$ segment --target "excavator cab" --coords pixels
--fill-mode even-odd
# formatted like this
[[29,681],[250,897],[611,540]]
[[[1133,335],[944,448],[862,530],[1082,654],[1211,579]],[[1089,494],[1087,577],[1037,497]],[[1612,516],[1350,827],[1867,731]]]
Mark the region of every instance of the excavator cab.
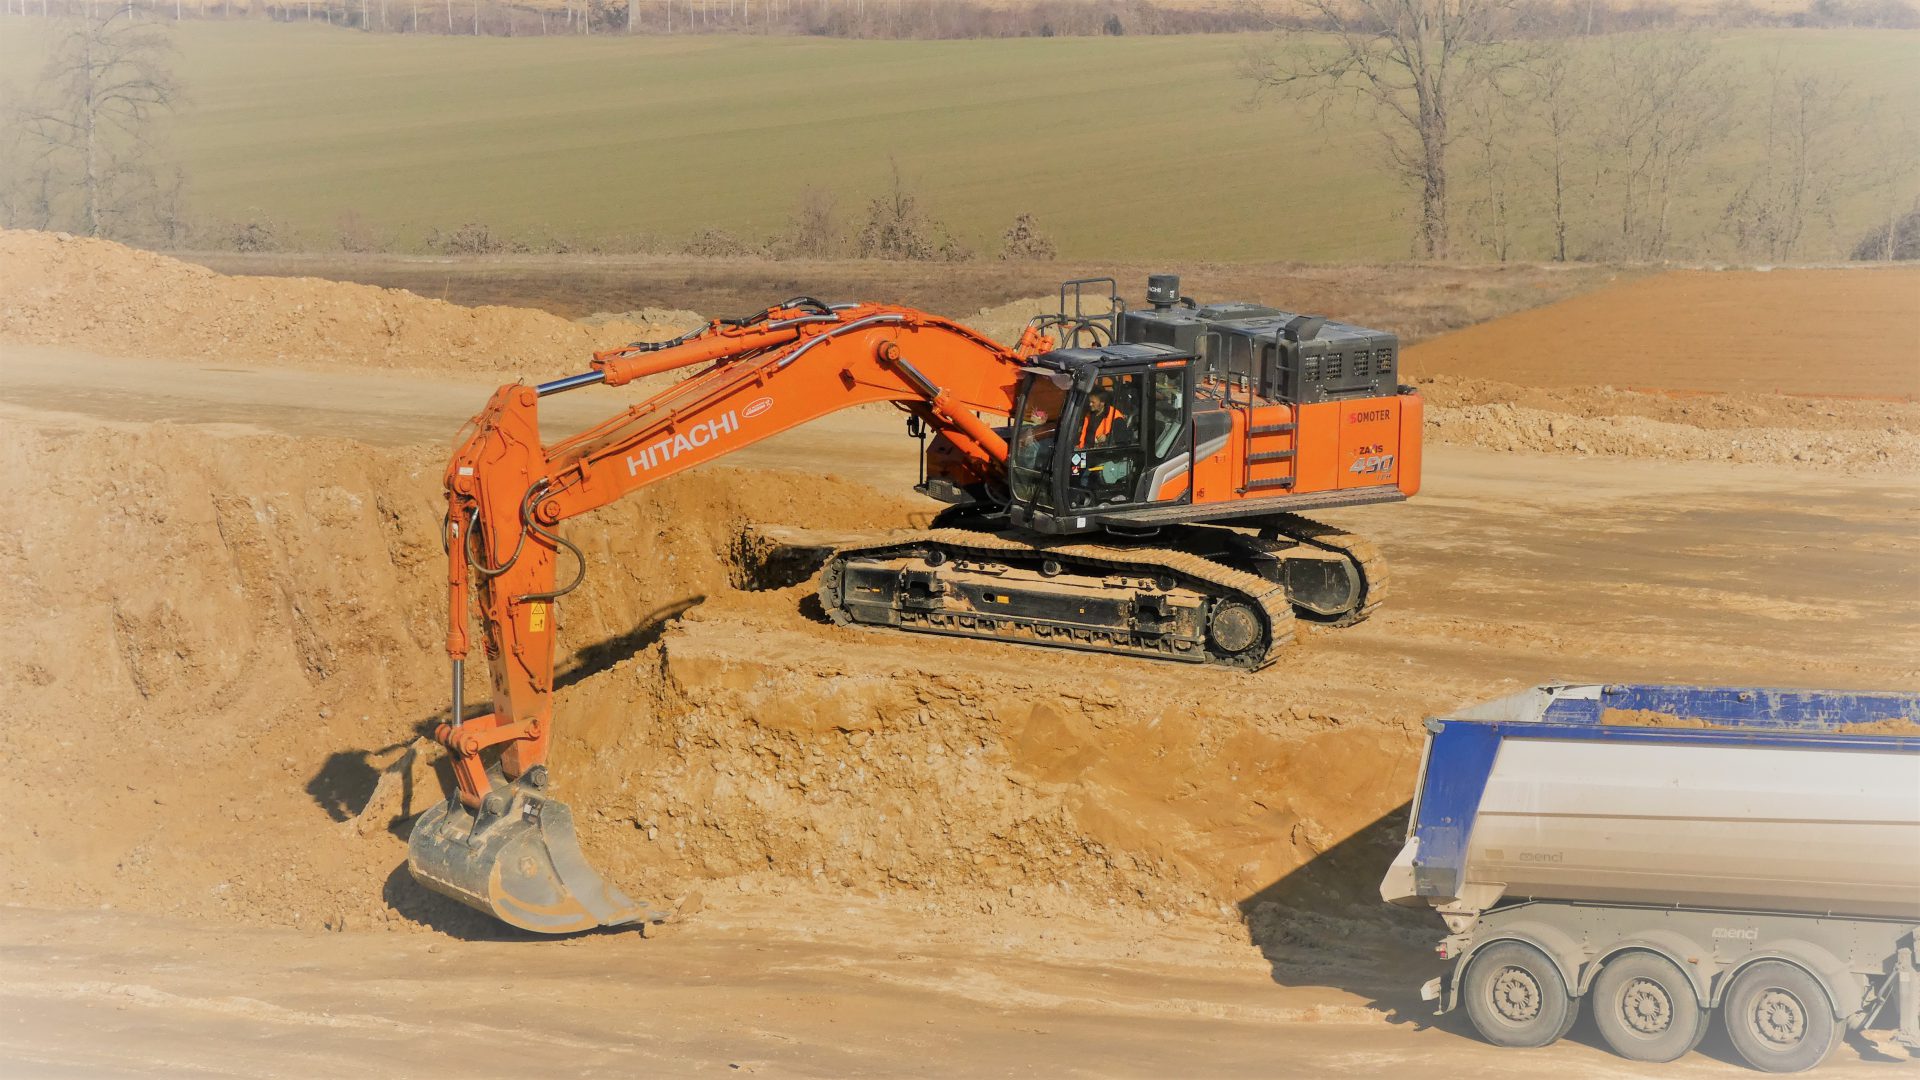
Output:
[[1155,504],[1179,501],[1187,492],[1185,464],[1191,445],[1194,355],[1154,343],[1057,349],[1034,358],[1023,370],[1009,447],[1010,518],[1013,524],[1052,534],[1084,532],[1101,527],[1101,518]]

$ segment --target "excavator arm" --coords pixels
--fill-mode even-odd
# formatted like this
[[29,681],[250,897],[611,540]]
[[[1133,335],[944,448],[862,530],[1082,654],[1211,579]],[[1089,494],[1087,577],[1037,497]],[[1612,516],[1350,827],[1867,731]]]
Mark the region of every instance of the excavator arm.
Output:
[[[590,372],[537,386],[503,386],[472,421],[446,473],[450,656],[453,662],[453,710],[436,735],[450,752],[457,791],[447,804],[422,814],[410,841],[409,867],[422,883],[517,926],[544,932],[565,932],[652,918],[586,867],[565,805],[547,796],[546,758],[552,735],[556,600],[578,585],[586,570],[580,551],[556,531],[560,524],[673,475],[834,412],[865,403],[893,402],[947,437],[963,480],[992,481],[1005,475],[1007,444],[975,414],[1011,415],[1022,363],[1051,343],[1032,331],[1012,350],[948,320],[909,308],[870,304],[830,306],[803,297],[742,320],[721,320],[669,342],[637,345],[596,354]],[[698,369],[645,400],[570,438],[546,446],[540,439],[538,401],[545,396],[595,384],[613,386],[684,369]],[[464,669],[475,614],[492,679],[492,712],[466,718]],[[573,562],[566,584],[556,580],[562,550]],[[498,763],[490,767],[482,754],[499,746]]]

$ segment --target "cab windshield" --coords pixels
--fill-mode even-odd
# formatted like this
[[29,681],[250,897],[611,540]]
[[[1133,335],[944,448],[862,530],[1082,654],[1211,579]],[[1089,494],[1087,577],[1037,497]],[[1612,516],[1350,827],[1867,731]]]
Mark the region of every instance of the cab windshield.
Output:
[[1048,484],[1057,436],[1072,382],[1066,376],[1034,371],[1028,375],[1021,399],[1010,449],[1009,472],[1013,498],[1016,502],[1050,507],[1052,502]]

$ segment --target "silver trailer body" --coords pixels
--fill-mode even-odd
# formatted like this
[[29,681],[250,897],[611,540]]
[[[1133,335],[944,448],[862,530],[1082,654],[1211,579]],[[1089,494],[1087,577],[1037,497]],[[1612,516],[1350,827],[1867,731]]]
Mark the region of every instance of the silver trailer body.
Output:
[[[1604,1036],[1625,1054],[1659,1061],[1686,1051],[1700,1031],[1670,1031],[1721,1008],[1729,1024],[1751,1028],[1735,1044],[1761,1068],[1805,1068],[1814,1036],[1837,1042],[1840,1025],[1869,1023],[1898,995],[1904,1037],[1916,1039],[1912,955],[1920,925],[1920,736],[1920,696],[1646,686],[1548,686],[1429,721],[1430,735],[1406,843],[1381,884],[1384,900],[1436,909],[1452,931],[1439,949],[1458,963],[1428,991],[1445,1012],[1463,999],[1484,1035],[1520,1046],[1551,1040],[1597,986],[1611,994],[1612,1013],[1593,1005]],[[1820,992],[1774,986],[1790,970],[1807,973]],[[1537,998],[1565,993],[1566,1012],[1539,1011]],[[1475,970],[1475,959],[1503,942],[1496,956]],[[1629,956],[1611,978],[1604,975],[1614,959]],[[1489,981],[1496,965],[1507,982]]]

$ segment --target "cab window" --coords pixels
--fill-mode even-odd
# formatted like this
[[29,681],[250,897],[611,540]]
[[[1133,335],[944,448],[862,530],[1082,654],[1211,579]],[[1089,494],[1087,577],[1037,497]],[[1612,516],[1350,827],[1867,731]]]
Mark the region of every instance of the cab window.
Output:
[[1150,432],[1149,461],[1157,464],[1170,456],[1185,425],[1185,369],[1156,370],[1152,373],[1149,414],[1151,419]]
[[1069,485],[1073,502],[1079,506],[1133,502],[1133,491],[1144,468],[1142,440],[1145,428],[1145,374],[1139,372],[1101,376],[1087,392],[1086,403],[1071,433],[1074,440]]

